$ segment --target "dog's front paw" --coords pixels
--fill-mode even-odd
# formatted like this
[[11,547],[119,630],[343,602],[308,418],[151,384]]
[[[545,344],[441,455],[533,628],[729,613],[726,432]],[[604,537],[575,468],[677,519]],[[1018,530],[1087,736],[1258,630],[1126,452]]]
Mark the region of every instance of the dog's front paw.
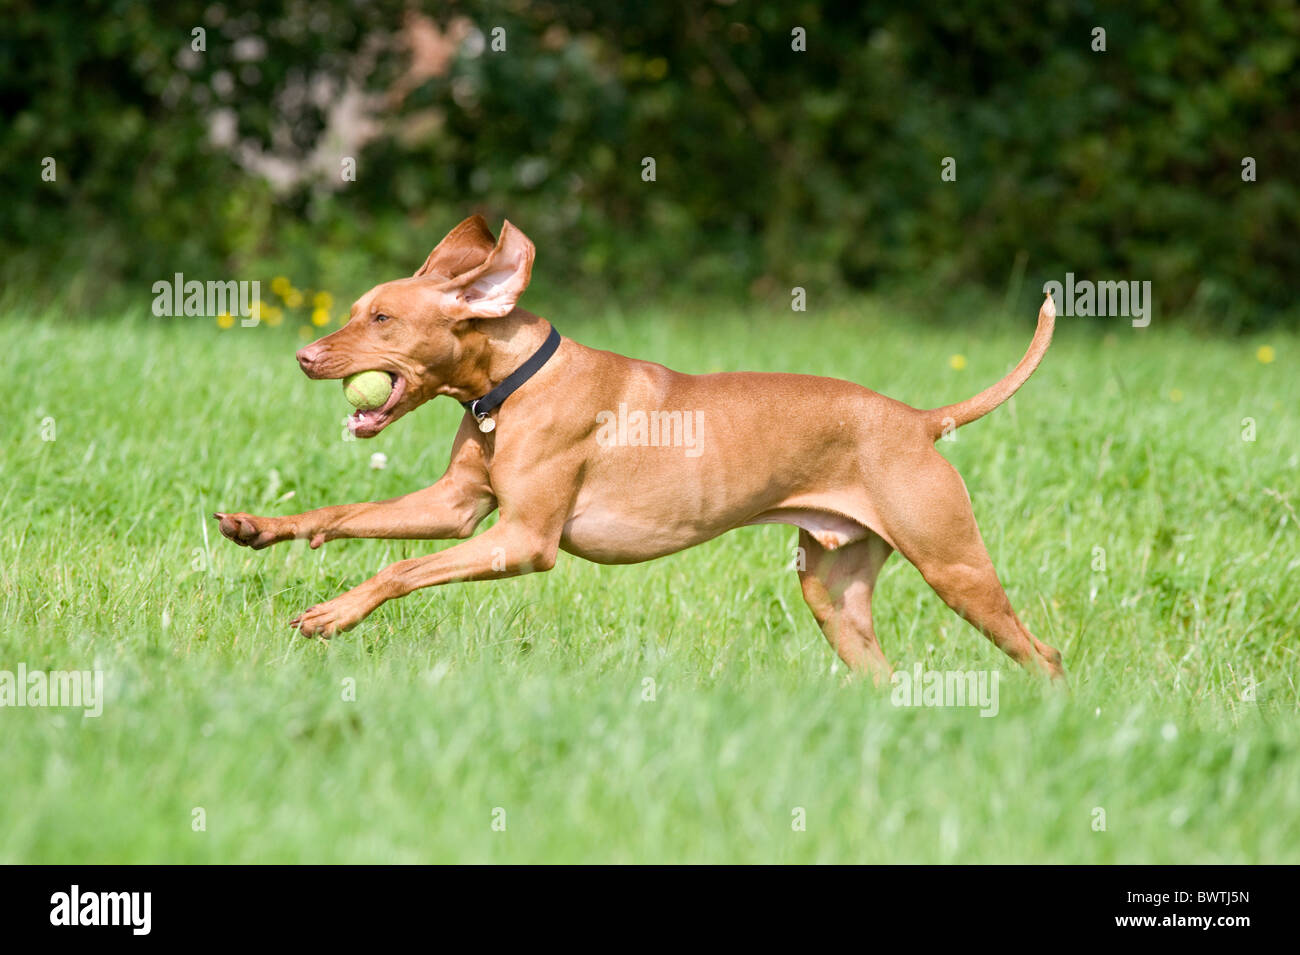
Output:
[[350,630],[363,620],[374,608],[354,593],[348,592],[321,604],[311,607],[290,621],[289,626],[298,629],[303,636],[317,636],[328,638],[338,633]]
[[238,544],[256,549],[262,549],[272,544],[292,539],[294,535],[283,523],[281,518],[258,517],[244,513],[229,514],[218,512],[213,515],[214,519],[218,520],[221,534]]

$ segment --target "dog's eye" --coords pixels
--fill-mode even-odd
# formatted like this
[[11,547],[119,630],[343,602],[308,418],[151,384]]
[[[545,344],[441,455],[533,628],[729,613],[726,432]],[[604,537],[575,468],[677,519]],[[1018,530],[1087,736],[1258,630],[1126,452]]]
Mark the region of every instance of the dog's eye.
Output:
[[380,313],[375,316],[374,321],[379,322],[384,322],[389,320],[390,316]]

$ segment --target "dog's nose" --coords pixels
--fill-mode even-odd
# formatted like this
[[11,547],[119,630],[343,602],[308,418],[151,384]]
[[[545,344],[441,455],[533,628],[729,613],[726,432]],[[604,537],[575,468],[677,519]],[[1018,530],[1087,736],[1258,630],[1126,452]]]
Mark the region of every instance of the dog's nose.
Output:
[[310,374],[314,367],[320,360],[323,350],[318,342],[304,347],[296,353],[296,357],[299,364],[303,371]]

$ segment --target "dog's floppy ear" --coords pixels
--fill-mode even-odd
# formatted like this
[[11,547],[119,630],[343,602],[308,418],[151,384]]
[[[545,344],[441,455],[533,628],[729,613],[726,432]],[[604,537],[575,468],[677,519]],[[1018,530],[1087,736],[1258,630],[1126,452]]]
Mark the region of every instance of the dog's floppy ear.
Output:
[[448,233],[431,252],[420,269],[413,276],[417,278],[426,277],[439,281],[450,279],[482,264],[495,246],[495,239],[482,215],[475,215],[466,219]]
[[499,240],[489,256],[482,264],[446,283],[446,308],[449,314],[462,319],[503,317],[510,312],[529,283],[535,254],[534,244],[517,228],[507,220],[503,225]]

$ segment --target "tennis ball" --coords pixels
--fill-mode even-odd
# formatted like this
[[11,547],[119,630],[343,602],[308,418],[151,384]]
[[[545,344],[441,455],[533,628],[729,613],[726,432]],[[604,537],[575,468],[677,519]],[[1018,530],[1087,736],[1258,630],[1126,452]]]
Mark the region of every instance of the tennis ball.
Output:
[[392,383],[388,374],[378,371],[364,371],[343,378],[344,394],[349,403],[360,410],[371,410],[381,407],[388,399],[392,390]]

